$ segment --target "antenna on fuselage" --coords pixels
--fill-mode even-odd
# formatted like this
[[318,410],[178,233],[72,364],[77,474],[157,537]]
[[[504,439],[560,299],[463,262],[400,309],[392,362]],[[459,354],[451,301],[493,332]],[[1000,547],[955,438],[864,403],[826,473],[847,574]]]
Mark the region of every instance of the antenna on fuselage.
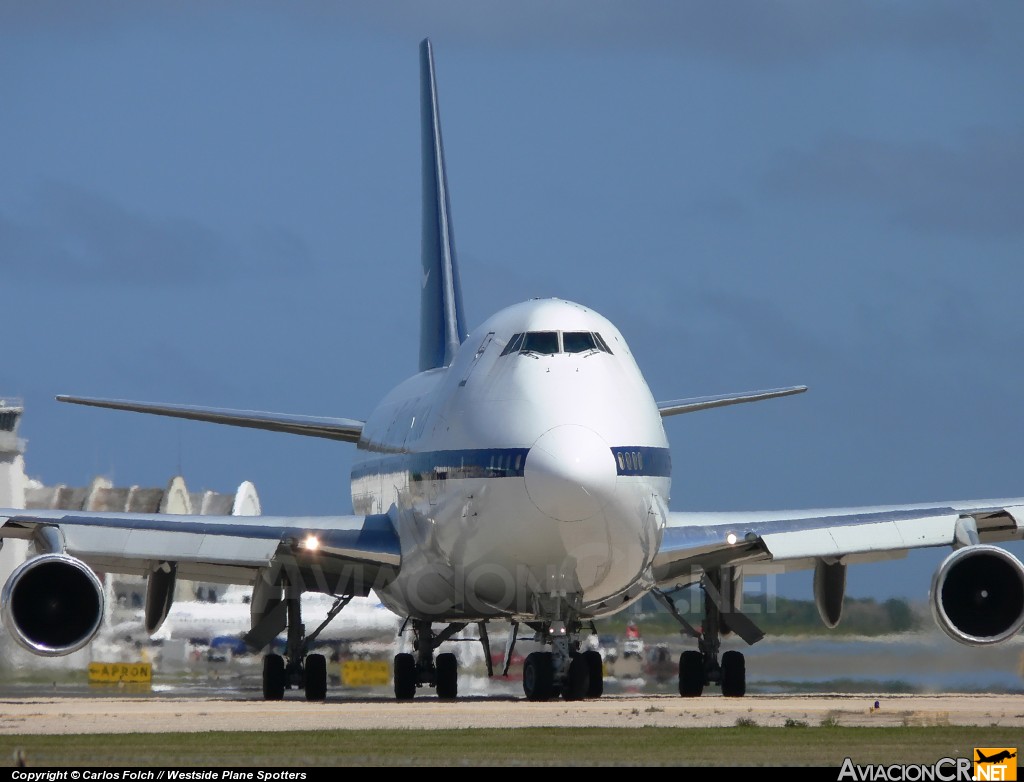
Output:
[[459,346],[466,336],[460,282],[454,244],[439,114],[433,53],[429,39],[424,39],[420,46],[422,167],[422,266],[420,371],[447,366],[451,363]]

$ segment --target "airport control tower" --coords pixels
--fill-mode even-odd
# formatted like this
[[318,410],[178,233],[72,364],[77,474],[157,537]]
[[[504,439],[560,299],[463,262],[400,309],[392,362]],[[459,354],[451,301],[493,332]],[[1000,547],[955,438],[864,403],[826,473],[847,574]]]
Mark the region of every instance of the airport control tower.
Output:
[[[26,441],[18,437],[17,431],[24,409],[22,400],[8,397],[0,399],[0,507],[25,508],[25,492],[26,482],[24,456]],[[27,543],[20,540],[5,540],[0,555],[0,579],[6,580],[6,576],[25,559]]]

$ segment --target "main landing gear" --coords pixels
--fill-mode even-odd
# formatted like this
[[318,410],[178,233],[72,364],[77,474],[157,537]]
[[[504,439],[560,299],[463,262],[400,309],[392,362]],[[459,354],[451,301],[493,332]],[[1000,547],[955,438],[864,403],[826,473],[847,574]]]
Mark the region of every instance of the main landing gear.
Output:
[[[603,660],[596,650],[580,651],[580,622],[553,621],[528,625],[535,631],[535,639],[548,648],[529,654],[524,663],[523,674],[524,691],[529,701],[542,701],[560,697],[569,700],[600,697],[603,693]],[[455,699],[458,694],[458,673],[456,656],[450,653],[434,654],[434,650],[465,627],[465,623],[452,623],[436,634],[430,621],[409,619],[414,634],[413,653],[398,653],[394,659],[394,691],[397,700],[412,700],[416,695],[419,687],[433,686],[439,699]],[[518,632],[519,622],[512,622],[504,659],[503,675],[507,675]],[[489,677],[493,675],[490,646],[485,622],[478,622]]]
[[739,612],[735,605],[735,598],[723,600],[723,581],[732,590],[741,589],[741,583],[730,569],[709,571],[701,578],[700,585],[703,592],[704,618],[701,631],[693,628],[677,611],[673,601],[667,594],[657,591],[653,593],[683,626],[684,632],[697,640],[698,649],[683,651],[679,660],[679,694],[684,697],[699,697],[707,685],[716,684],[720,685],[722,695],[728,697],[742,697],[746,691],[745,658],[740,651],[728,650],[719,656],[722,635],[734,632],[750,645],[761,639],[764,634],[746,615]]
[[290,589],[286,584],[284,598],[247,637],[253,647],[262,648],[280,631],[282,620],[287,625],[287,640],[285,654],[270,653],[263,657],[262,688],[264,700],[283,700],[286,688],[303,688],[306,701],[325,701],[327,693],[327,659],[322,653],[307,653],[313,642],[323,629],[352,599],[351,595],[339,597],[329,611],[325,620],[314,632],[307,636],[301,618],[301,590]]
[[[455,699],[458,694],[458,663],[454,653],[441,653],[434,657],[434,650],[465,627],[466,623],[451,623],[440,633],[434,633],[431,621],[410,619],[414,638],[413,647],[416,654],[404,652],[394,656],[394,696],[399,700],[412,700],[421,686],[434,686],[438,698],[448,700]],[[480,626],[481,635],[480,640],[484,647],[485,655],[490,667],[490,654],[485,625],[481,621]]]

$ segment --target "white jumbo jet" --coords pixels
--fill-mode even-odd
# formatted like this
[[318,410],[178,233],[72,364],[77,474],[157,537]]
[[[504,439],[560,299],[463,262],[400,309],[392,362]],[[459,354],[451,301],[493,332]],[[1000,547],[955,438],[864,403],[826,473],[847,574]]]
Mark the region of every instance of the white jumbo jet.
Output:
[[[696,643],[679,660],[679,695],[696,697],[713,684],[727,697],[746,692],[745,656],[733,649],[719,654],[724,633],[753,644],[764,635],[740,607],[745,574],[813,569],[813,593],[824,625],[835,626],[841,618],[847,565],[900,556],[918,547],[950,547],[932,580],[930,599],[937,624],[957,642],[979,646],[1007,641],[1024,626],[1024,565],[1000,543],[1024,538],[1024,497],[872,507],[733,513],[670,512],[671,459],[662,419],[667,416],[800,393],[805,386],[656,402],[622,335],[612,323],[584,305],[557,299],[530,300],[504,308],[470,333],[465,324],[452,230],[431,44],[425,39],[420,46],[424,208],[419,371],[388,394],[365,421],[63,396],[60,401],[355,442],[358,454],[350,479],[354,515],[315,517],[227,517],[0,510],[0,535],[32,540],[35,554],[13,572],[1,593],[3,621],[20,645],[39,655],[63,655],[82,648],[95,636],[104,614],[103,591],[93,569],[149,575],[144,627],[154,632],[167,615],[176,577],[247,585],[252,591],[251,646],[260,648],[287,627],[287,652],[263,657],[263,697],[278,701],[288,688],[302,688],[311,701],[326,698],[325,660],[308,651],[299,596],[311,590],[344,599],[372,591],[404,621],[415,651],[394,656],[394,693],[399,700],[413,698],[420,688],[432,687],[443,700],[458,696],[456,655],[435,651],[474,622],[489,661],[488,623],[508,622],[505,672],[520,632],[541,646],[524,661],[523,684],[527,700],[596,698],[603,694],[602,659],[580,643],[598,619],[619,612],[648,593],[657,596]],[[703,589],[704,617],[698,630],[674,610],[673,592],[687,586]]]

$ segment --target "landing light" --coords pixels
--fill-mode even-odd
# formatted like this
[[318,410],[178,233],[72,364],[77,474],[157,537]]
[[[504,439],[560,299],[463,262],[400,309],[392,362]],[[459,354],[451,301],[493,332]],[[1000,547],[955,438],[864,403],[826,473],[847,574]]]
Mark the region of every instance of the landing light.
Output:
[[727,542],[730,546],[735,545],[738,539],[735,533],[729,532],[726,538]]
[[302,544],[303,548],[310,551],[316,551],[319,547],[319,542],[318,538],[314,535],[310,534],[304,540]]

